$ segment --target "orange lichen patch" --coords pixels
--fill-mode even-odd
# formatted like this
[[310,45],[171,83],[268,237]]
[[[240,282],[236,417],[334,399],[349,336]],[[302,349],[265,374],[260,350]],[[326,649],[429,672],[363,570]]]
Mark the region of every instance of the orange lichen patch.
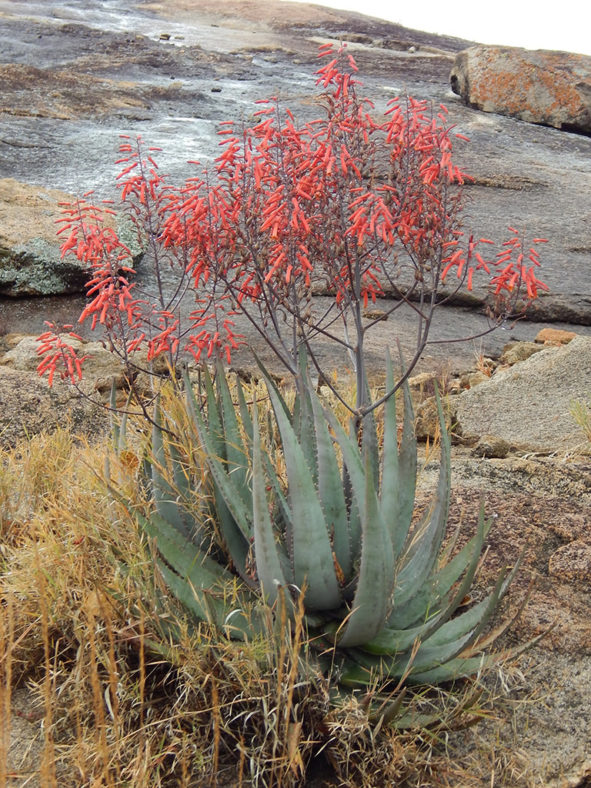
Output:
[[570,75],[566,74],[558,69],[555,57],[544,58],[544,63],[536,64],[525,58],[516,55],[512,57],[508,68],[503,68],[493,56],[489,55],[485,60],[487,67],[487,78],[474,84],[474,101],[484,104],[492,100],[495,104],[502,102],[511,114],[524,115],[529,112],[533,114],[539,111],[540,99],[543,95],[546,114],[552,114],[563,107],[570,114],[577,114],[582,107],[580,94],[570,81]]
[[546,328],[539,331],[535,339],[536,343],[540,343],[552,345],[560,345],[568,343],[577,336],[575,332],[551,328]]
[[591,57],[568,53],[541,51],[531,51],[506,47],[493,47],[479,46],[471,48],[460,55],[461,60],[456,62],[455,73],[464,69],[463,89],[464,97],[469,104],[485,111],[497,112],[532,122],[547,124],[558,128],[582,123],[591,126],[591,109],[586,95],[591,89]]

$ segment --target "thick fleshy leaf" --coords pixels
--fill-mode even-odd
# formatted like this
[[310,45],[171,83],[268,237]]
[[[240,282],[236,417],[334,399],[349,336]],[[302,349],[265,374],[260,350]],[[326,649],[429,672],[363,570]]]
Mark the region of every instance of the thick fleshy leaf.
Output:
[[[480,559],[483,543],[491,523],[485,521],[483,508],[481,508],[478,530],[472,538],[435,577],[434,582],[427,585],[431,595],[430,599],[422,603],[428,611],[428,618],[415,625],[402,629],[397,629],[387,626],[370,642],[364,645],[364,649],[373,654],[395,654],[410,648],[416,640],[424,642],[444,624],[454,613],[470,589]],[[463,574],[461,582],[457,582]]]
[[[410,683],[421,684],[434,684],[474,675],[504,661],[514,659],[540,642],[551,630],[554,625],[530,640],[514,647],[490,654],[484,652],[469,656],[461,655],[431,670],[413,674],[410,678]],[[480,639],[472,651],[479,651],[482,642],[482,648],[486,648],[494,640],[504,632],[514,619],[512,618],[499,627],[491,636],[491,640],[487,636],[485,644]]]
[[492,592],[483,600],[466,611],[442,625],[432,636],[426,645],[430,648],[435,648],[444,644],[452,642],[471,630],[478,635],[498,606],[508,589],[519,569],[523,558],[523,552],[509,572],[508,568],[502,571]]
[[433,593],[435,598],[443,598],[457,582],[461,575],[465,573],[464,577],[455,594],[459,604],[468,591],[476,572],[480,559],[485,539],[489,533],[492,521],[485,517],[484,501],[481,505],[476,533],[465,545],[436,572],[434,580]]
[[[232,475],[235,487],[247,505],[251,504],[251,496],[248,483],[249,468],[248,453],[244,443],[242,434],[236,412],[236,408],[233,402],[225,373],[221,364],[218,364],[216,375],[216,384],[218,395],[218,407],[222,417],[225,458],[227,465],[227,472]],[[240,379],[236,379],[237,388],[241,389]]]
[[310,468],[315,486],[318,479],[316,434],[312,401],[316,396],[307,365],[305,347],[301,346],[298,357],[299,376],[296,380],[296,397],[292,422],[299,443]]
[[[369,467],[373,480],[374,490],[379,490],[380,481],[379,477],[380,469],[380,462],[376,420],[374,408],[362,418],[362,444],[366,467]],[[368,404],[372,400],[368,381],[365,379],[365,392]]]
[[[212,447],[214,456],[220,459],[226,460],[226,444],[224,439],[222,415],[218,404],[212,379],[208,368],[204,367],[202,374],[204,385],[207,405],[206,414],[206,420],[209,438],[209,445]],[[202,411],[198,408],[198,415]]]
[[[209,420],[207,424],[199,409],[197,407],[193,413],[196,429],[207,459],[208,465],[214,481],[243,536],[248,540],[252,535],[252,512],[239,493],[233,480],[227,471],[227,464],[217,451],[217,440],[214,426],[213,433],[209,428]],[[208,420],[210,414],[208,408]]]
[[334,444],[329,432],[324,412],[318,397],[312,396],[311,403],[313,413],[317,450],[318,490],[322,508],[331,538],[335,559],[342,574],[341,585],[350,582],[352,566],[351,540],[349,532],[349,521],[345,497],[339,465]]
[[313,480],[313,476],[295,432],[272,386],[268,390],[281,436],[289,485],[288,495],[293,527],[292,563],[295,583],[300,588],[306,587],[306,607],[311,610],[338,608],[341,602],[341,597],[337,580],[328,529]]
[[350,436],[346,433],[334,414],[327,410],[325,415],[328,422],[340,447],[346,471],[348,489],[347,494],[353,503],[354,501],[362,517],[366,509],[366,476],[364,464],[358,444],[356,433],[352,430]]
[[164,562],[160,561],[158,565],[164,580],[171,593],[198,619],[213,625],[222,631],[226,631],[229,636],[236,639],[251,639],[262,630],[261,622],[256,622],[250,618],[239,608],[232,609],[221,593],[217,598],[209,586],[195,587],[190,579],[182,577],[171,570]]
[[496,609],[508,584],[504,573],[498,580],[494,590],[487,598],[473,608],[443,625],[413,653],[411,649],[390,659],[383,657],[374,657],[357,650],[355,658],[359,663],[369,669],[374,669],[379,665],[383,677],[400,678],[410,665],[412,674],[425,672],[440,666],[455,658],[474,642]]
[[[207,461],[214,484],[215,515],[222,538],[238,571],[245,581],[249,582],[247,564],[252,534],[252,507],[246,504],[237,490],[233,479],[227,472],[227,465],[218,452],[218,441],[215,430],[221,428],[221,421],[217,416],[217,405],[210,401],[208,409],[208,419],[211,412],[215,425],[213,436],[209,430],[209,425],[205,421],[195,397],[188,376],[185,381],[185,386],[189,411],[202,447],[206,454]],[[210,394],[214,391],[210,387]]]
[[352,605],[352,610],[337,641],[341,647],[347,647],[360,645],[375,637],[383,627],[390,610],[394,577],[394,562],[390,535],[380,514],[371,460],[366,453],[365,468],[365,510],[362,517],[362,544],[358,583]]
[[441,441],[441,459],[439,479],[432,510],[426,522],[413,530],[409,537],[411,543],[401,569],[397,574],[394,595],[394,609],[387,625],[395,629],[403,629],[421,619],[427,613],[427,609],[422,610],[429,602],[432,592],[428,584],[432,583],[432,574],[438,558],[441,545],[447,526],[451,480],[451,452],[449,438],[447,434],[440,400],[437,395],[438,412],[442,428]]
[[253,435],[253,427],[252,418],[249,411],[244,392],[244,388],[239,379],[237,377],[237,385],[236,389],[237,393],[238,405],[242,426],[246,434],[248,440],[252,443]]
[[268,603],[272,605],[277,602],[280,588],[287,585],[282,566],[285,562],[286,556],[281,561],[280,552],[285,553],[285,548],[277,541],[269,513],[266,492],[266,480],[261,453],[260,439],[257,413],[255,404],[253,418],[253,459],[252,464],[254,553],[256,560],[256,569],[263,596]]
[[[158,550],[165,562],[160,562],[160,569],[170,590],[187,608],[195,617],[222,628],[231,627],[233,636],[239,635],[252,637],[262,626],[253,618],[247,618],[241,608],[250,606],[254,600],[248,600],[244,593],[236,591],[236,577],[229,572],[220,564],[206,555],[185,539],[166,522],[155,513],[149,519],[134,511],[134,516],[146,534],[155,540]],[[234,613],[230,618],[229,614],[233,609]]]
[[[343,463],[342,476],[345,499],[348,510],[348,529],[352,563],[358,562],[361,552],[361,512],[358,501],[356,499],[349,471],[346,463]],[[357,445],[357,435],[353,421],[351,419],[350,426],[350,437],[354,444]]]
[[[404,418],[400,449],[398,447],[398,434],[395,395],[390,396],[384,405],[384,430],[380,503],[384,519],[389,526],[395,559],[399,556],[408,536],[413,513],[416,473],[416,441],[414,436],[412,406],[408,384],[404,383]],[[386,359],[386,391],[392,391],[394,387],[394,379],[391,359],[388,353]]]
[[[191,538],[195,527],[195,523],[186,508],[186,498],[183,502],[181,494],[169,481],[167,477],[170,471],[167,461],[167,451],[165,450],[160,403],[157,398],[154,409],[152,436],[152,454],[149,460],[151,476],[152,492],[158,514],[187,538]],[[172,475],[179,475],[180,470],[173,467]],[[180,462],[179,456],[171,458],[174,467],[175,459]]]
[[[326,417],[330,424],[341,449],[351,486],[351,494],[361,518],[361,550],[359,575],[350,617],[339,639],[339,644],[343,646],[357,645],[374,637],[383,626],[390,608],[394,576],[394,563],[390,535],[380,513],[376,491],[373,484],[373,471],[368,457],[364,468],[356,437],[347,435],[332,413],[326,411]],[[368,610],[373,605],[373,611]],[[365,617],[365,624],[361,623]]]
[[217,561],[211,558],[197,548],[181,535],[165,520],[155,512],[149,517],[145,517],[138,512],[133,512],[133,516],[145,532],[152,538],[156,539],[159,551],[168,564],[179,574],[186,577],[196,572],[194,579],[198,587],[213,585],[223,580],[234,581],[235,577]]
[[458,657],[447,662],[432,669],[421,672],[411,674],[409,681],[410,684],[425,684],[434,685],[466,677],[475,675],[499,662],[498,655],[491,655],[479,654],[481,655],[466,658]]
[[[414,427],[414,414],[409,384],[407,379],[402,387],[404,406],[403,428],[400,443],[398,468],[397,491],[398,498],[397,515],[402,522],[411,522],[415,500],[417,469],[417,444]],[[395,554],[399,555],[404,545],[396,539],[394,544]],[[444,425],[442,433],[447,439],[447,432]],[[402,538],[402,529],[398,537]]]

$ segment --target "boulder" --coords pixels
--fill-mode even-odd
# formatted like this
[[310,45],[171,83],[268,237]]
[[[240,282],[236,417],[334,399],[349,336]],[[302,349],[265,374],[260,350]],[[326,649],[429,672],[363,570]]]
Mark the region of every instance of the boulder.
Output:
[[475,447],[473,448],[472,453],[474,456],[488,458],[504,458],[508,455],[510,448],[509,443],[501,438],[494,436],[483,435],[479,440]]
[[[62,259],[60,247],[64,239],[57,235],[60,225],[55,222],[62,217],[60,203],[71,202],[76,197],[63,191],[20,182],[11,178],[0,179],[0,296],[12,297],[65,295],[84,292],[88,278],[87,269],[73,254]],[[107,226],[116,227],[120,238],[132,251],[134,265],[141,257],[142,251],[129,223],[121,217],[115,218],[107,216],[104,221]]]
[[[527,320],[554,323],[560,323],[591,326],[591,296],[570,291],[567,295],[554,290],[550,293],[544,293],[535,301],[529,304],[527,311]],[[577,252],[581,260],[585,260],[587,267],[591,248],[585,248],[583,252]],[[569,254],[569,264],[576,259],[576,255]],[[557,284],[552,288],[560,288]],[[558,232],[557,228],[554,232]]]
[[[121,374],[122,366],[116,356],[105,348],[101,342],[90,342],[82,341],[63,335],[64,339],[78,352],[89,357],[85,367],[85,375],[87,368],[93,378],[116,377]],[[35,372],[41,359],[37,352],[40,344],[35,336],[24,336],[0,358],[0,365],[22,371]]]
[[21,296],[40,296],[77,293],[84,291],[87,275],[84,268],[73,255],[61,260],[59,237],[55,236],[58,228],[55,222],[61,215],[58,203],[71,201],[73,197],[61,191],[22,183],[10,178],[0,179],[0,295],[16,297]]
[[556,345],[567,344],[577,336],[575,332],[548,327],[540,330],[536,336],[535,341],[537,343],[542,343],[546,345]]
[[589,451],[591,447],[571,415],[570,407],[576,399],[587,400],[591,391],[591,337],[578,336],[566,345],[544,349],[512,367],[497,372],[489,381],[462,393],[455,400],[455,411],[459,429],[464,439],[476,440],[486,434],[503,439],[517,449],[544,453],[582,451]]
[[591,135],[591,57],[570,53],[540,50],[533,51],[519,48],[479,45],[468,48],[457,55],[450,76],[452,90],[470,106],[485,111],[517,118],[530,122]]
[[[435,396],[430,396],[423,401],[416,407],[415,416],[415,432],[417,440],[424,441],[437,440],[441,432],[439,418],[437,403]],[[451,434],[452,439],[457,439],[461,435],[456,428],[455,404],[457,401],[457,396],[451,395],[443,397],[442,404],[446,423]]]
[[5,446],[12,446],[24,438],[45,431],[52,431],[61,426],[69,428],[78,435],[83,435],[88,439],[105,433],[109,428],[109,418],[107,412],[58,381],[50,390],[45,380],[41,380],[30,372],[5,366],[0,366],[0,445]]
[[[480,588],[491,589],[502,567],[512,566],[519,555],[523,562],[511,588],[509,609],[516,609],[529,592],[529,601],[499,646],[523,644],[546,631],[547,635],[516,664],[506,663],[497,675],[488,676],[488,686],[498,693],[494,714],[476,726],[450,732],[446,745],[449,757],[464,766],[466,777],[453,784],[488,786],[494,764],[504,763],[495,770],[495,781],[504,786],[533,785],[562,788],[587,785],[591,769],[588,739],[591,704],[591,625],[589,585],[591,552],[588,524],[591,517],[591,492],[588,459],[564,461],[557,457],[523,458],[512,454],[503,459],[483,459],[456,447],[452,456],[452,489],[449,522],[460,527],[460,544],[464,544],[473,531],[483,501],[486,515],[493,520],[479,576]],[[438,463],[435,457],[419,475],[419,495],[428,489],[421,502],[428,506],[437,482]]]
[[481,369],[470,370],[462,374],[460,378],[460,389],[469,389],[486,382],[490,379],[490,374],[487,375],[486,372]]
[[504,347],[499,360],[502,365],[512,366],[517,363],[524,361],[535,353],[542,350],[543,346],[534,342],[524,341],[508,342]]

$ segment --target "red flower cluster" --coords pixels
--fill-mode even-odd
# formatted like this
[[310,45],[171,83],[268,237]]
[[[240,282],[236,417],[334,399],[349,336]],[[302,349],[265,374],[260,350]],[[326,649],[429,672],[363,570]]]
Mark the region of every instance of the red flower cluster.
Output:
[[79,357],[71,344],[64,339],[63,331],[68,331],[68,337],[81,341],[81,337],[69,330],[74,326],[68,325],[62,327],[61,332],[53,322],[45,321],[49,329],[37,338],[40,343],[37,354],[43,357],[36,370],[41,376],[47,373],[49,386],[52,385],[56,370],[62,379],[68,379],[74,382],[82,380],[82,364],[86,356]]
[[[70,232],[61,253],[74,253],[93,270],[88,292],[93,299],[79,318],[101,324],[125,347],[124,358],[148,343],[148,358],[188,350],[197,360],[203,355],[229,358],[242,339],[234,331],[233,314],[244,313],[289,369],[294,368],[298,343],[311,345],[318,332],[333,338],[359,355],[364,340],[359,308],[393,289],[412,301],[428,302],[451,271],[471,289],[475,271],[488,274],[493,292],[533,299],[544,285],[534,275],[540,260],[533,248],[526,252],[517,230],[494,261],[484,260],[478,249],[487,239],[465,243],[460,224],[464,175],[452,161],[452,132],[444,105],[432,112],[426,101],[392,99],[381,119],[368,99],[359,97],[356,63],[346,50],[325,45],[318,56],[329,58],[316,74],[325,116],[300,125],[275,97],[261,103],[256,123],[247,129],[227,120],[220,129],[222,151],[211,172],[189,178],[179,189],[166,185],[149,148],[145,155],[142,140],[122,142],[121,197],[128,214],[154,259],[158,292],[151,298],[134,298],[130,250],[104,222],[103,212],[82,200],[67,208],[62,232]],[[165,262],[178,268],[179,286],[170,298],[159,279]],[[315,288],[334,294],[333,306],[321,315],[314,311],[311,298]],[[180,296],[189,293],[196,300],[189,325],[180,325]],[[355,338],[344,341],[335,324],[352,320]]]

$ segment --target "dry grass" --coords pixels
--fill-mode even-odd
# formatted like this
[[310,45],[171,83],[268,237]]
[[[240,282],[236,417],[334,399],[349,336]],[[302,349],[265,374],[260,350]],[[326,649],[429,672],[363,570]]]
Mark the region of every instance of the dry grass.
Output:
[[580,400],[573,401],[570,406],[570,411],[573,419],[583,432],[587,442],[591,444],[591,398],[588,401]]
[[[468,718],[473,712],[469,685],[463,693],[417,698],[415,704],[441,709],[441,723],[436,734],[399,733],[372,717],[367,697],[335,698],[334,689],[314,668],[300,617],[293,625],[284,621],[264,638],[248,643],[231,641],[206,626],[189,622],[169,596],[154,567],[150,548],[127,512],[107,496],[102,476],[108,443],[88,447],[75,441],[66,431],[35,438],[0,456],[0,710],[4,723],[0,736],[0,785],[95,786],[183,786],[420,785],[443,784],[449,762],[436,750],[442,744],[441,731]],[[28,701],[26,714],[42,744],[35,767],[25,774],[20,768],[18,744],[10,739],[12,693],[25,687]],[[130,500],[144,506],[133,474],[137,456],[129,452],[111,460],[111,473],[116,475]]]

